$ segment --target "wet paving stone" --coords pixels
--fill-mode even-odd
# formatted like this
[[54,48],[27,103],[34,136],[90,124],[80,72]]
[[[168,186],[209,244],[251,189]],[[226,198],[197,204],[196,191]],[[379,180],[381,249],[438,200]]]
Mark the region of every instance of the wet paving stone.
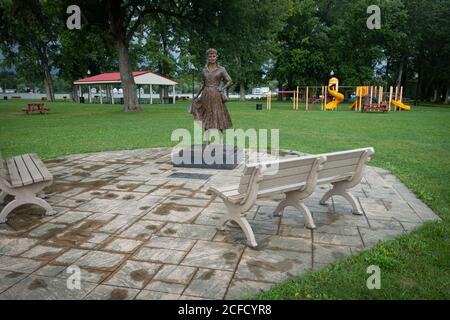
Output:
[[247,280],[243,280],[233,279],[228,289],[225,299],[230,300],[239,300],[246,297],[250,297],[264,292],[269,290],[274,284],[272,283],[262,282]]
[[185,238],[189,239],[210,240],[213,238],[217,231],[216,227],[189,224],[169,223],[156,234],[162,236],[167,236]]
[[133,251],[142,244],[142,241],[135,240],[129,239],[114,239],[114,240],[107,244],[103,249],[109,251],[114,251],[124,253],[129,253]]
[[312,262],[311,253],[303,253],[290,251],[276,250],[270,250],[258,251],[246,249],[239,264],[236,274],[236,278],[241,279],[257,281],[271,282],[275,283],[284,280],[289,277],[300,275],[306,271],[309,271],[312,267]]
[[126,287],[140,289],[144,288],[147,283],[153,278],[157,271],[161,268],[161,264],[145,262],[128,260],[118,271],[114,273],[112,277],[105,282],[105,284],[122,287]]
[[26,258],[14,257],[4,256],[0,256],[0,270],[16,272],[23,273],[31,273],[38,269],[38,268],[42,266],[42,262]]
[[218,269],[222,270],[233,271],[237,263],[244,248],[243,245],[203,241],[198,241],[183,261],[182,265],[201,267],[205,267],[213,269]]
[[177,250],[166,249],[160,248],[155,248],[143,247],[136,253],[132,257],[132,259],[139,260],[148,261],[158,263],[169,263],[176,264],[180,262],[183,258],[186,252]]
[[94,289],[91,293],[84,298],[86,300],[131,300],[135,298],[139,292],[139,290],[130,288],[117,287],[105,285],[100,285]]
[[25,300],[66,300],[81,299],[95,287],[95,284],[84,282],[81,283],[79,290],[73,290],[68,288],[66,279],[52,278],[40,276],[31,276],[24,279],[1,294],[0,295],[0,300],[18,300],[16,299]]
[[184,294],[188,295],[201,297],[213,299],[223,299],[226,291],[230,282],[232,278],[233,273],[231,272],[218,270],[206,269],[199,269],[194,278],[184,292]]
[[193,247],[196,242],[196,240],[191,240],[182,238],[162,237],[157,236],[153,236],[149,241],[144,244],[146,246],[155,248],[170,249],[177,250],[188,251]]
[[38,260],[48,261],[52,260],[61,254],[61,253],[66,250],[63,248],[53,247],[41,245],[38,245],[22,254],[21,256],[26,258],[30,258]]
[[29,276],[26,274],[17,272],[7,271],[0,270],[0,293],[17,283],[23,279],[27,276]]
[[147,240],[154,234],[160,230],[164,224],[164,222],[158,221],[142,220],[135,223],[121,233],[121,237],[134,238],[141,240]]
[[76,265],[82,267],[97,269],[101,270],[110,271],[114,269],[122,262],[125,257],[123,254],[119,254],[111,253],[96,251],[90,251],[75,262]]
[[28,250],[39,242],[39,240],[35,239],[24,238],[12,237],[0,237],[0,255],[9,255],[14,256],[19,255],[24,252]]

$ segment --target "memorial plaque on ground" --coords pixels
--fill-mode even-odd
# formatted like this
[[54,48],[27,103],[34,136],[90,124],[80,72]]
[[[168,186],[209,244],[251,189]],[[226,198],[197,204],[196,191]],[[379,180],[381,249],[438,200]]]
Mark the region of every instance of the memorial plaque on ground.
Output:
[[235,146],[214,144],[204,144],[202,145],[192,145],[176,148],[172,152],[172,162],[175,167],[193,168],[216,169],[232,170],[245,159],[242,150]]

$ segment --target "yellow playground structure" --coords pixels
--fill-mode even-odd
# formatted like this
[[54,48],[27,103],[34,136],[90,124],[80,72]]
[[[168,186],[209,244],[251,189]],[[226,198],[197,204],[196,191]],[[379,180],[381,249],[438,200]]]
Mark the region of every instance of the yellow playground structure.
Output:
[[[399,86],[395,87],[391,86],[389,92],[385,92],[383,86],[341,86],[341,90],[348,95],[353,102],[349,109],[358,112],[378,111],[385,112],[403,110],[410,111],[412,107],[404,103],[409,99],[403,99],[403,87]],[[287,95],[291,95],[292,107],[295,110],[299,110],[300,102],[304,103],[304,107],[306,111],[316,109],[318,105],[321,111],[330,110],[338,111],[338,105],[343,103],[345,99],[344,93],[339,92],[339,79],[333,76],[329,81],[327,86],[315,86],[297,87],[291,91],[283,90],[276,92],[268,92],[266,99],[267,100],[266,107],[269,111],[272,107],[272,98],[274,94],[281,95],[281,99]]]
[[336,109],[338,104],[342,103],[344,100],[344,95],[338,92],[339,90],[339,80],[334,77],[329,80],[328,87],[328,93],[334,97],[335,97],[335,99],[325,105],[325,110],[334,110]]

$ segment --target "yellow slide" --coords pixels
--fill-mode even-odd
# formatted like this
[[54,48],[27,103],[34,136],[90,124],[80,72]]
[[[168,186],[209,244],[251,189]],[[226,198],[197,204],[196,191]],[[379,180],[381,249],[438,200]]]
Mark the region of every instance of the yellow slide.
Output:
[[395,106],[404,110],[410,111],[411,110],[411,106],[403,104],[401,101],[397,100],[398,101],[394,100],[393,99],[392,104]]
[[325,106],[325,110],[332,110],[336,109],[338,104],[342,103],[344,100],[344,95],[340,93],[335,89],[330,88],[334,85],[337,89],[339,82],[337,78],[331,78],[329,81],[328,87],[328,91],[330,95],[331,95],[336,98]]

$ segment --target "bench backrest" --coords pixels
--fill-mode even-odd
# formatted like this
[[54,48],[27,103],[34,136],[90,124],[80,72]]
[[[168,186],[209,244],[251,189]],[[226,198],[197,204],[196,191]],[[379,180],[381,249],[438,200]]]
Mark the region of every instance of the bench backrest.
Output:
[[314,156],[307,156],[276,160],[267,161],[253,164],[247,164],[241,177],[238,192],[245,195],[249,190],[256,179],[260,179],[258,186],[258,193],[266,193],[275,192],[279,190],[285,191],[302,189],[307,184],[308,180],[312,175],[316,176],[321,164],[326,160],[325,156],[316,155]]
[[322,169],[319,174],[319,183],[324,183],[349,179],[358,176],[358,178],[362,176],[362,172],[367,162],[374,153],[374,149],[370,147],[371,148],[366,148],[323,154],[328,159],[323,165]]

